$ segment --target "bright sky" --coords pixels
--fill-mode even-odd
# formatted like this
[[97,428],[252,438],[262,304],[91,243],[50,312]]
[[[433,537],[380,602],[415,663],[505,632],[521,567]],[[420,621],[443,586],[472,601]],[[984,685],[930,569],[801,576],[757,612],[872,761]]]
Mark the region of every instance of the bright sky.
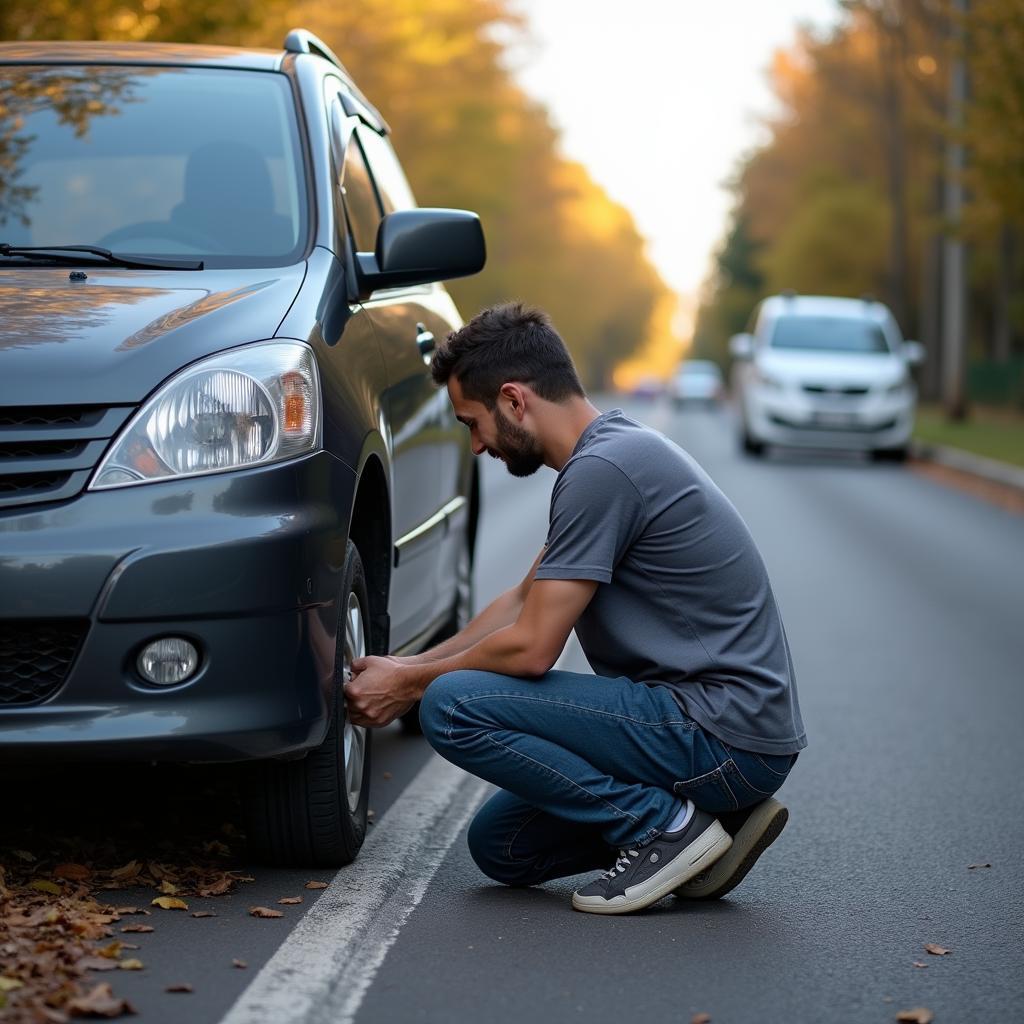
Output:
[[684,296],[692,296],[707,273],[711,253],[726,224],[731,199],[723,186],[740,155],[759,141],[758,115],[773,109],[766,74],[774,49],[790,43],[800,22],[826,26],[838,20],[838,0],[517,0],[517,7],[527,16],[534,45],[516,56],[523,86],[546,104],[563,134],[563,152],[584,164],[611,196],[630,209],[665,280]]

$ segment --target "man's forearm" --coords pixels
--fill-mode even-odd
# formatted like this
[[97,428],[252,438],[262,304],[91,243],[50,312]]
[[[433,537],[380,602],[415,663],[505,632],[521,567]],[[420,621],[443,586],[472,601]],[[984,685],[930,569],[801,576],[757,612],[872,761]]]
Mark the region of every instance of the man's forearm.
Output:
[[533,677],[540,676],[547,672],[554,660],[543,655],[521,624],[514,623],[493,631],[471,646],[452,655],[418,663],[416,667],[418,674],[417,685],[420,695],[435,678],[446,673],[466,669],[495,672],[520,677]]
[[405,663],[420,665],[442,661],[466,651],[494,632],[512,624],[517,620],[522,608],[522,602],[517,588],[512,588],[494,600],[457,634],[422,653],[404,658]]

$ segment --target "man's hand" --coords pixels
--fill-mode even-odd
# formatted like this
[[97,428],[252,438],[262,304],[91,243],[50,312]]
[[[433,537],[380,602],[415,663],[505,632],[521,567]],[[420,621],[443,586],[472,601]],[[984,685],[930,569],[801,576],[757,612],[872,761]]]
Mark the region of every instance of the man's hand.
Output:
[[385,727],[410,709],[422,694],[421,673],[416,666],[405,663],[402,659],[390,656],[370,656],[352,661],[353,677],[345,683],[344,690],[349,719],[353,724],[366,727]]

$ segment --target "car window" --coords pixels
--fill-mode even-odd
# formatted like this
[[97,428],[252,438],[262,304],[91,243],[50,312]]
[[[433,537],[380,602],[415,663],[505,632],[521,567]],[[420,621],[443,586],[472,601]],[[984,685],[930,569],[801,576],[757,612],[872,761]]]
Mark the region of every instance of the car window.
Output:
[[410,187],[389,140],[370,129],[360,126],[357,133],[362,144],[386,214],[399,210],[411,209],[417,206]]
[[802,316],[791,315],[779,317],[775,322],[769,345],[774,349],[807,350],[852,353],[886,353],[890,351],[884,332],[879,324],[863,318],[824,316]]
[[208,68],[108,66],[29,65],[0,67],[0,146],[0,240],[22,245],[96,244],[123,253],[159,257],[196,256],[211,266],[269,266],[301,259],[308,230],[308,206],[294,101],[284,74]]
[[377,231],[382,215],[375,188],[363,153],[357,137],[353,134],[346,151],[342,182],[345,210],[357,252],[371,252],[375,250]]

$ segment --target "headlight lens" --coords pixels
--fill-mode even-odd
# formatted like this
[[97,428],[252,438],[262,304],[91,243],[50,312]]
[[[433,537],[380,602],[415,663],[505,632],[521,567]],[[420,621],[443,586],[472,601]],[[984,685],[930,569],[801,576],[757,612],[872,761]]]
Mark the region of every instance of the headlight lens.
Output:
[[767,373],[762,368],[757,368],[754,375],[757,382],[764,387],[775,390],[781,390],[784,385],[781,380]]
[[135,415],[100,464],[90,487],[100,489],[248,467],[290,458],[315,450],[320,446],[321,395],[314,359],[308,346],[298,342],[266,342],[219,354],[184,370],[157,391]]

